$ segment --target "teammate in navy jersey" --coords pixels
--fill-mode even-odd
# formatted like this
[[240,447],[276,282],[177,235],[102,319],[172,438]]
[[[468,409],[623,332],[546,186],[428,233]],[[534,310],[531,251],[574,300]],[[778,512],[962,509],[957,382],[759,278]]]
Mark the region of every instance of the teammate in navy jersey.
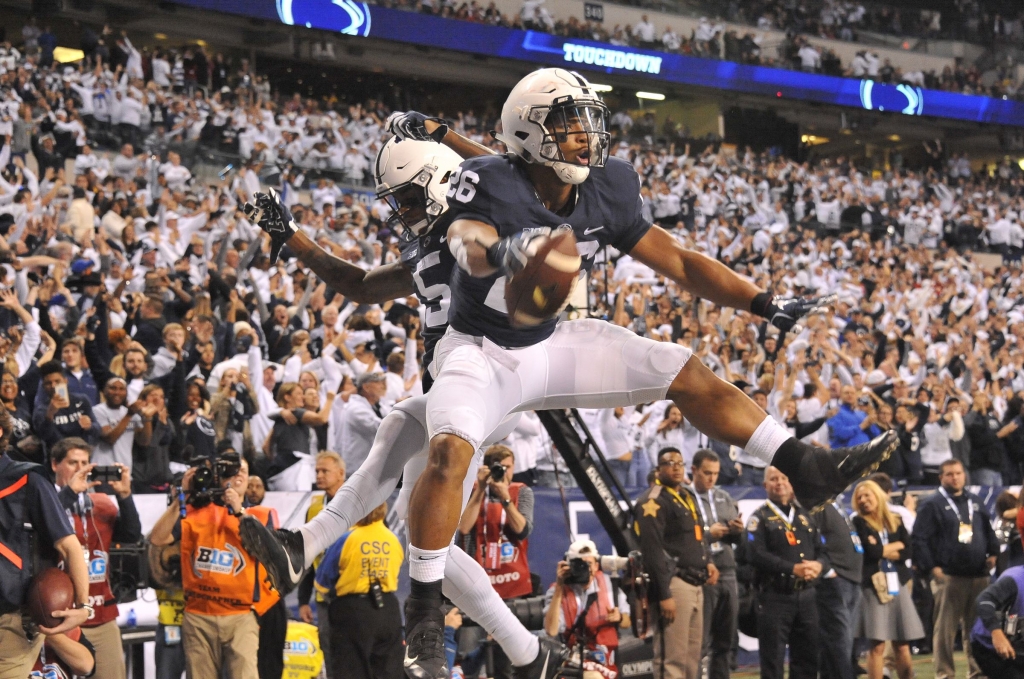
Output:
[[[435,344],[448,328],[450,280],[456,262],[444,239],[450,219],[446,212],[449,181],[463,158],[440,144],[426,130],[440,124],[413,112],[388,122],[407,139],[393,138],[380,150],[374,168],[378,196],[389,200],[394,211],[392,225],[401,229],[400,258],[397,262],[367,272],[325,252],[293,224],[290,214],[273,193],[256,195],[256,206],[248,206],[248,212],[257,216],[259,226],[272,236],[274,258],[285,244],[336,291],[357,302],[378,303],[416,293],[424,307],[424,367],[429,367]],[[407,506],[412,483],[426,464],[425,396],[400,401],[383,420],[367,458],[319,515],[297,531],[270,529],[258,521],[241,520],[240,531],[243,545],[266,569],[280,591],[286,592],[295,586],[314,557],[336,541],[373,508],[387,501],[403,474],[406,481],[398,506]],[[546,679],[558,668],[565,652],[559,643],[540,642],[503,605],[484,571],[474,559],[455,548],[446,577],[445,594],[495,638],[512,661],[517,678]],[[437,139],[455,135],[454,145],[466,154],[491,152],[456,135],[434,134]],[[489,442],[503,439],[517,423],[518,413],[496,430]],[[556,659],[544,666],[548,655]]]
[[690,422],[711,438],[741,447],[786,472],[808,510],[827,502],[871,469],[898,444],[895,435],[886,435],[859,448],[825,451],[799,442],[735,386],[718,378],[680,344],[653,341],[601,320],[547,321],[531,327],[512,327],[504,303],[504,281],[529,263],[530,241],[560,228],[573,230],[584,270],[589,270],[599,249],[610,244],[701,299],[762,315],[784,332],[793,328],[799,317],[819,307],[820,300],[777,299],[713,259],[684,249],[675,237],[644,219],[639,177],[628,163],[608,157],[607,108],[582,75],[560,69],[543,69],[526,76],[512,91],[502,110],[500,136],[511,154],[468,159],[450,180],[448,241],[459,265],[452,282],[451,328],[438,344],[431,370],[436,380],[426,401],[431,440],[428,464],[414,487],[409,514],[411,594],[405,605],[407,639],[405,669],[412,679],[441,679],[449,674],[444,654],[441,582],[450,543],[459,519],[464,480],[476,448],[509,413],[526,409],[611,408],[671,398]]

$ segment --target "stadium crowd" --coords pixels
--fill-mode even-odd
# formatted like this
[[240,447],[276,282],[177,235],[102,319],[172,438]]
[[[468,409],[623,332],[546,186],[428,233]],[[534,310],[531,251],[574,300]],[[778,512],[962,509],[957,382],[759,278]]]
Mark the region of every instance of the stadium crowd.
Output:
[[[366,187],[389,110],[380,102],[316,101],[284,96],[251,69],[195,47],[143,55],[126,36],[104,31],[86,66],[55,66],[42,33],[25,49],[3,46],[0,208],[2,402],[13,423],[13,455],[42,463],[61,439],[90,444],[93,463],[125,466],[134,493],[164,492],[193,459],[237,450],[258,487],[244,501],[258,506],[263,488],[299,491],[332,471],[334,491],[359,467],[380,417],[402,399],[418,393],[418,303],[411,297],[377,307],[358,304],[329,289],[293,257],[271,266],[266,241],[240,208],[261,187],[277,182],[302,229],[326,249],[368,270],[400,257],[386,201],[364,201],[340,183]],[[884,430],[896,429],[902,445],[881,469],[898,485],[938,484],[962,462],[974,483],[998,486],[1021,483],[1024,458],[1024,312],[1020,304],[1024,174],[1010,161],[984,172],[937,142],[926,145],[928,166],[873,172],[842,158],[806,163],[714,142],[701,149],[680,126],[619,111],[612,116],[613,154],[632,162],[641,175],[647,215],[691,247],[733,266],[778,295],[838,295],[831,308],[784,337],[746,312],[721,309],[680,291],[623,253],[606,252],[572,314],[588,312],[655,339],[686,344],[718,375],[738,385],[798,436],[822,446],[850,446]],[[772,486],[785,507],[784,483],[754,457],[701,436],[669,401],[634,408],[582,411],[590,430],[626,486],[647,486],[650,472],[665,466],[665,449],[676,449],[669,468],[699,471],[717,454],[719,485]],[[514,479],[541,486],[572,481],[536,416],[529,412],[506,442]],[[216,179],[193,176],[189,161],[203,148],[228,149],[240,158],[239,167]],[[454,115],[453,128],[473,140],[499,148],[487,135],[493,121],[468,110]],[[895,523],[865,499],[865,539]],[[980,524],[973,534],[983,564],[993,550]],[[1003,263],[987,268],[976,254],[985,249],[1001,255]],[[916,552],[922,572],[950,567]],[[385,531],[376,515],[362,528]],[[242,485],[231,496],[242,506]]]
[[[702,16],[690,35],[677,33],[670,25],[660,32],[645,14],[635,25],[609,25],[576,17],[554,17],[541,0],[525,0],[518,15],[504,15],[492,2],[486,6],[474,0],[467,2],[436,2],[432,0],[382,0],[379,4],[457,19],[506,27],[541,31],[570,38],[577,38],[693,56],[839,76],[869,78],[884,83],[907,83],[925,88],[998,97],[1017,97],[1020,84],[1011,64],[997,64],[994,78],[983,80],[980,70],[959,60],[939,73],[933,70],[906,69],[868,48],[859,51],[849,63],[844,64],[834,50],[811,43],[806,37],[854,39],[856,29],[869,20],[891,24],[891,33],[902,35],[898,11],[865,12],[863,5],[825,3],[818,16],[809,12],[804,4],[789,6],[767,3],[730,3],[727,7],[727,19],[750,24],[757,29],[744,32],[726,26],[722,21]],[[994,30],[1007,41],[1020,32],[1020,23],[995,20]],[[765,30],[785,29],[784,40],[766,40]],[[939,12],[925,10],[929,24],[939,21]],[[723,7],[715,6],[711,15],[717,16]]]
[[[318,447],[338,449],[351,380],[368,371],[396,372],[382,400],[384,411],[409,391],[406,363],[390,354],[408,346],[398,311],[361,308],[313,281],[298,262],[270,267],[262,250],[246,251],[258,231],[237,208],[266,180],[279,181],[299,223],[319,243],[367,269],[398,257],[385,201],[362,203],[327,177],[366,185],[388,111],[381,102],[321,102],[271,95],[264,79],[201,49],[156,52],[148,62],[123,34],[93,67],[49,67],[45,50],[29,58],[7,48],[5,147],[0,219],[6,246],[8,372],[21,388],[4,399],[21,424],[16,440],[40,460],[47,445],[63,434],[108,439],[103,386],[111,373],[130,377],[127,401],[133,403],[143,388],[165,430],[143,446],[130,426],[107,442],[119,461],[138,464],[135,483],[159,488],[169,480],[168,449],[203,403],[216,422],[218,440],[231,430],[252,456],[254,473],[267,472],[263,449],[273,430],[275,384],[300,382],[304,407],[319,414]],[[991,413],[1007,425],[1020,414],[1024,353],[1017,344],[1024,320],[1018,306],[1024,211],[1021,169],[1007,160],[991,173],[974,171],[966,154],[947,154],[939,141],[926,145],[928,167],[869,172],[843,158],[807,163],[714,143],[696,151],[681,126],[619,111],[612,116],[613,155],[630,160],[642,176],[646,210],[687,244],[738,268],[779,294],[840,294],[833,312],[807,322],[802,333],[778,338],[746,316],[695,303],[625,256],[608,252],[611,264],[594,274],[586,306],[639,333],[689,344],[721,375],[763,394],[770,412],[804,428],[842,406],[844,385],[857,390],[855,409],[871,415],[879,426],[919,436],[921,447],[909,442],[888,470],[894,478],[916,481],[952,454],[1017,483],[1023,451],[1017,434],[1005,433],[985,455],[967,453],[974,419]],[[678,436],[689,459],[701,443],[684,421],[666,430],[664,403],[594,429],[641,429],[607,436],[609,448],[633,456],[630,480],[641,483],[660,443]],[[72,393],[87,397],[48,421],[37,371],[54,357],[64,362]],[[201,182],[182,161],[201,147],[227,145],[244,160],[224,181]],[[516,452],[517,469],[551,470],[550,447],[527,435]],[[485,134],[495,123],[467,110],[454,117],[453,128],[477,142],[499,146]],[[254,410],[230,418],[223,395],[248,372]],[[1004,255],[1004,267],[986,271],[970,254],[984,248]],[[248,337],[268,364],[248,363],[238,341]],[[964,416],[968,434],[946,441],[956,409]],[[828,446],[828,422],[806,437]],[[93,142],[121,144],[115,155],[93,151]],[[203,88],[224,84],[209,97]]]

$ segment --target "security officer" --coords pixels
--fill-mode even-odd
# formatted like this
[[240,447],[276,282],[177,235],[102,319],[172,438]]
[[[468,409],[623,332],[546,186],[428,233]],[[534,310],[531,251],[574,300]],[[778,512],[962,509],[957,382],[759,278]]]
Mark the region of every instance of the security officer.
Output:
[[[314,495],[306,512],[306,520],[307,524],[329,504],[346,480],[346,466],[340,455],[333,451],[321,451],[315,458],[316,485],[318,489],[324,491],[323,495]],[[315,573],[323,558],[322,553],[313,560],[313,566],[299,583],[297,593],[299,604],[299,616],[302,621],[311,624],[313,620],[313,612],[308,603],[314,590]],[[321,593],[316,593],[316,622],[320,647],[323,653],[325,666],[330,667],[332,663],[329,650],[330,627],[329,622],[329,608],[326,600]]]
[[316,574],[316,590],[331,599],[329,604],[331,664],[328,668],[329,679],[388,679],[403,675],[402,623],[398,600],[394,593],[397,588],[399,570],[405,556],[399,540],[384,524],[388,505],[382,504],[339,539],[327,550]]
[[711,560],[720,573],[717,583],[704,585],[704,629],[703,656],[708,666],[708,679],[728,679],[733,641],[736,634],[739,604],[735,554],[732,545],[738,543],[743,531],[743,525],[737,502],[724,490],[715,487],[721,466],[718,455],[710,449],[700,449],[695,454],[692,464],[692,492],[697,499],[704,530],[708,537]]
[[752,515],[747,524],[747,558],[756,571],[758,614],[758,636],[762,679],[782,679],[787,643],[790,655],[790,679],[813,679],[817,676],[819,649],[818,619],[814,587],[821,574],[831,568],[822,549],[820,536],[806,512],[794,504],[794,493],[787,476],[773,466],[766,470],[764,485],[769,500]]
[[718,581],[718,569],[710,561],[706,536],[694,496],[681,485],[685,475],[683,456],[677,448],[665,448],[658,452],[657,477],[653,486],[644,491],[635,503],[635,529],[638,533],[646,569],[650,576],[650,598],[659,602],[661,618],[655,634],[655,676],[671,679],[697,679],[700,675],[700,662],[703,637],[703,587],[705,583],[713,585]]

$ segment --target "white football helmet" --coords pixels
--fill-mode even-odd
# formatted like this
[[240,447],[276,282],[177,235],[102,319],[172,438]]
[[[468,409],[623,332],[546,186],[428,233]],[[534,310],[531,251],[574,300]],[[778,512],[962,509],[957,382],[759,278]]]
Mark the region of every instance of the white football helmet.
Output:
[[459,155],[449,148],[439,143],[392,137],[381,149],[376,158],[374,170],[377,197],[387,200],[394,212],[392,217],[417,236],[423,235],[448,208],[447,195],[449,178],[463,160]]
[[[603,167],[607,159],[609,146],[609,135],[607,131],[608,108],[584,77],[575,72],[557,68],[547,68],[535,71],[524,78],[514,87],[504,105],[501,114],[502,132],[495,136],[505,144],[510,152],[526,161],[552,167],[562,181],[571,184],[580,184],[588,178],[590,167]],[[586,135],[587,148],[569,158],[565,157],[559,144],[565,142],[572,135]]]

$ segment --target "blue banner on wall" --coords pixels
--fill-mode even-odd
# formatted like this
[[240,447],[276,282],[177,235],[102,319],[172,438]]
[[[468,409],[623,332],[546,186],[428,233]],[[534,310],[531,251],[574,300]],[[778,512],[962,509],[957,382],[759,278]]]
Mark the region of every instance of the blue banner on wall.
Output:
[[1024,102],[925,89],[904,84],[889,85],[866,80],[821,75],[623,47],[529,31],[508,29],[375,6],[353,0],[174,0],[180,4],[271,20],[291,25],[334,31],[347,35],[368,37],[588,71],[633,75],[652,81],[661,81],[764,95],[781,99],[795,99],[869,110],[1019,126],[1024,124]]

